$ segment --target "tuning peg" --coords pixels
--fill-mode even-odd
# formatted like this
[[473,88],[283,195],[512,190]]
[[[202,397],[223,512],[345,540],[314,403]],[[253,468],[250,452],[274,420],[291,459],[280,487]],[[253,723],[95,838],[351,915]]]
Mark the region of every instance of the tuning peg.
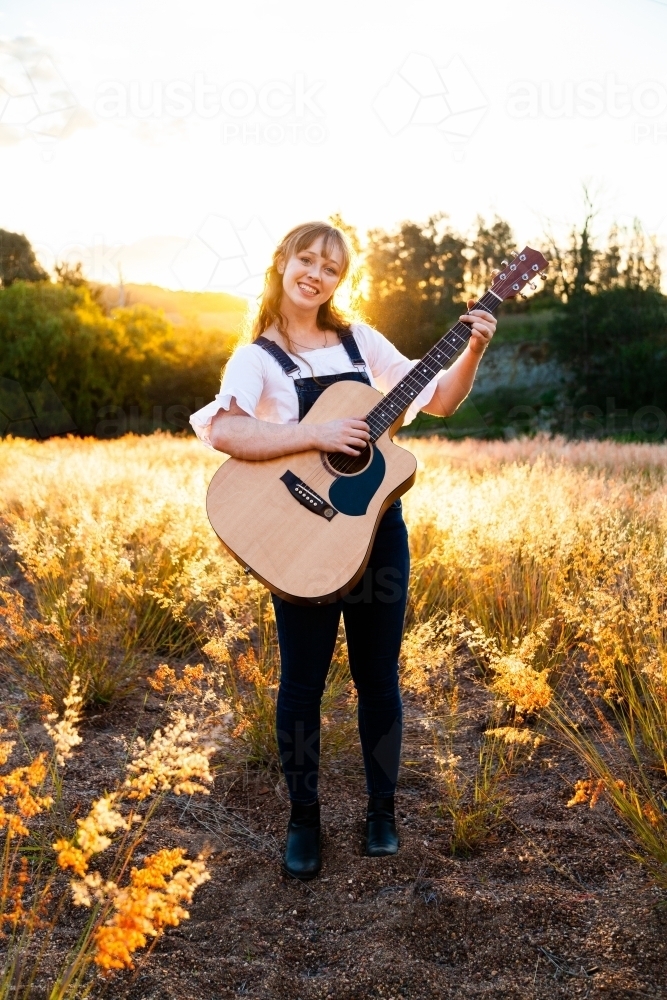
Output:
[[533,282],[528,283],[530,284],[531,289],[535,290],[537,287],[537,285]]
[[492,276],[495,278],[500,272],[500,270],[498,269],[492,269]]
[[504,259],[501,262],[502,267],[506,267],[509,265],[509,261],[508,261]]
[[542,273],[540,273],[539,276],[542,280],[546,280],[548,276],[546,272]]

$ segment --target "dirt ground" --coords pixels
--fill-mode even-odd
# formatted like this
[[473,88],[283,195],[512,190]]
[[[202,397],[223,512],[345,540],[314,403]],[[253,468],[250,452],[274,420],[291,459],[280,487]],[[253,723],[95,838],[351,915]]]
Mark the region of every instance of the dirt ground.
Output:
[[[323,873],[306,885],[281,875],[279,861],[289,810],[285,788],[278,774],[221,770],[211,797],[170,798],[138,856],[165,846],[184,846],[192,856],[207,846],[212,880],[197,891],[189,920],[167,932],[149,957],[138,961],[136,970],[97,983],[91,996],[127,1000],[216,1000],[234,997],[306,1000],[329,997],[341,1000],[484,997],[535,1000],[560,997],[667,998],[667,908],[665,899],[628,855],[623,832],[606,806],[566,808],[575,779],[582,777],[581,766],[557,745],[544,743],[509,784],[510,800],[504,821],[487,844],[470,859],[449,856],[449,822],[439,814],[431,741],[421,721],[424,707],[406,693],[403,762],[396,801],[402,847],[395,858],[369,859],[361,854],[366,795],[358,741],[332,765],[324,746],[320,793],[323,823]],[[93,798],[114,785],[121,769],[122,745],[112,737],[136,731],[148,737],[162,720],[163,703],[151,695],[89,718],[82,731],[84,744],[67,765],[66,806],[82,814]],[[488,724],[488,694],[472,674],[460,678],[466,722],[457,733],[456,753],[474,762],[479,735]],[[72,907],[60,933],[60,947],[74,940],[83,915]],[[26,732],[30,743],[40,737],[36,722]]]

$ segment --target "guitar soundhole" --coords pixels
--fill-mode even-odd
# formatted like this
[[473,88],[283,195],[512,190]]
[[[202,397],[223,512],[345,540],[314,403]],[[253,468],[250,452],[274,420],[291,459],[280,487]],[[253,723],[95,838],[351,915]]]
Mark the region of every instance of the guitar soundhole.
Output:
[[368,445],[359,455],[355,457],[342,453],[328,453],[325,458],[326,464],[331,472],[337,475],[355,475],[365,470],[371,462],[373,453],[372,446]]

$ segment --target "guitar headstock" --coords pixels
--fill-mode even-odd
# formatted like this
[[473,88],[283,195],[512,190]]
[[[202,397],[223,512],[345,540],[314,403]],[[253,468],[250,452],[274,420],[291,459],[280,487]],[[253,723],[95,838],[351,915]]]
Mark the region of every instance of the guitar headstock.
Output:
[[527,246],[514,256],[511,262],[503,261],[503,269],[496,276],[491,286],[491,291],[503,300],[519,295],[526,286],[533,282],[536,277],[546,277],[542,273],[548,266],[548,260],[539,252]]

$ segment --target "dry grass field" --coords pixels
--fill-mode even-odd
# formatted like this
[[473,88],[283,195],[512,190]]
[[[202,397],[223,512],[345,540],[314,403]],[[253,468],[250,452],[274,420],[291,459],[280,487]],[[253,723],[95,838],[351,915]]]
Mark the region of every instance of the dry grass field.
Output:
[[402,848],[394,859],[361,856],[365,792],[356,725],[356,704],[341,634],[324,699],[322,787],[324,865],[321,877],[306,885],[284,879],[278,868],[289,804],[278,764],[272,719],[279,672],[271,604],[265,592],[223,553],[205,517],[204,491],[221,458],[192,440],[158,435],[105,442],[69,439],[0,441],[0,832],[0,1000],[277,998],[281,1000],[461,997],[667,997],[665,946],[667,927],[667,446],[539,439],[492,442],[405,441],[421,462],[417,484],[403,500],[412,546],[412,585],[402,662],[405,738],[397,802]]

